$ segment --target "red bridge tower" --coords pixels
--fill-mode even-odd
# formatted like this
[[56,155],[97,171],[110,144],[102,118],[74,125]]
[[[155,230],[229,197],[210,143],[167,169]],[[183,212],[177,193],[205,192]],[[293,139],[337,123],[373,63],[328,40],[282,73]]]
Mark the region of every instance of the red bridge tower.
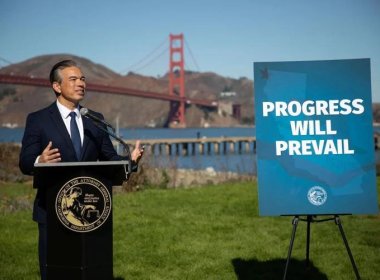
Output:
[[170,111],[169,115],[168,124],[173,126],[180,127],[186,127],[185,116],[185,97],[184,64],[184,38],[182,33],[178,35],[174,35],[170,34],[170,54],[169,77],[169,95],[175,95],[179,96],[181,100],[180,102],[172,101],[170,103]]

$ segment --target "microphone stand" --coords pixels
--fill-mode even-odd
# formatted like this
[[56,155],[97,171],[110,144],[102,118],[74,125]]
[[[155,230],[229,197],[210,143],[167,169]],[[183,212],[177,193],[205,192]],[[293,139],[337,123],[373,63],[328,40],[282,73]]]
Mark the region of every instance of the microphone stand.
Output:
[[127,158],[128,164],[128,169],[126,173],[126,179],[128,179],[132,171],[132,160],[130,150],[128,144],[123,141],[120,137],[115,134],[115,129],[111,126],[110,126],[113,131],[112,132],[107,129],[106,129],[98,123],[97,122],[93,122],[98,128],[106,133],[112,137],[116,140],[123,146],[125,151],[126,151],[128,159]]

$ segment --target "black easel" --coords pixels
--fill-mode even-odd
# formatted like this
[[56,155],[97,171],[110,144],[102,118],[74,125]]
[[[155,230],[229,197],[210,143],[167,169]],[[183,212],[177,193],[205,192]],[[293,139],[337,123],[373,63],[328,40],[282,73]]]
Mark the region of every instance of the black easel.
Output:
[[307,223],[306,258],[306,265],[309,266],[309,256],[310,234],[310,224],[314,222],[318,223],[319,222],[329,221],[334,220],[336,225],[338,226],[343,240],[348,254],[357,279],[357,280],[361,279],[353,257],[347,241],[339,215],[334,215],[334,217],[325,219],[317,220],[315,215],[307,215],[305,219],[300,218],[297,214],[292,221],[293,228],[289,247],[286,265],[283,280],[286,280],[288,267],[290,260],[294,241],[297,227],[299,221],[306,221]]

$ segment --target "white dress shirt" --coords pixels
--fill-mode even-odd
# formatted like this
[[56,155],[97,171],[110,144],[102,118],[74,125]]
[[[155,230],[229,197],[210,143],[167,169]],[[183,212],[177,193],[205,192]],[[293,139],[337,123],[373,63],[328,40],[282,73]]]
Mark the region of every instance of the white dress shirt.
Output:
[[[57,104],[58,109],[65,124],[67,130],[71,137],[70,123],[71,119],[70,115],[69,115],[71,112],[71,110],[64,106],[57,100],[56,102]],[[83,146],[84,132],[83,123],[79,109],[79,107],[76,107],[74,111],[76,114],[76,118],[75,118],[77,123],[80,135],[81,141],[82,146]]]

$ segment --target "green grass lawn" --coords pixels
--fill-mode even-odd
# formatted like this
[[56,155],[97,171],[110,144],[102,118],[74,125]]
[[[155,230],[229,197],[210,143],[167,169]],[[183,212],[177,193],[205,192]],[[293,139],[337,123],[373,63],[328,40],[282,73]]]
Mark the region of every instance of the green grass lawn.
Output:
[[[114,277],[118,279],[282,279],[292,228],[292,217],[258,217],[257,188],[255,182],[218,185],[188,189],[166,190],[151,189],[133,193],[118,193],[114,195]],[[31,202],[35,193],[29,184],[1,184],[0,192],[0,279],[39,279],[37,255],[37,226],[31,219]],[[311,266],[305,268],[306,222],[299,222],[292,257],[288,273],[288,279],[356,279],[337,226],[332,222],[312,224],[310,250]],[[362,279],[380,279],[380,215],[375,216],[342,216],[343,226]]]

